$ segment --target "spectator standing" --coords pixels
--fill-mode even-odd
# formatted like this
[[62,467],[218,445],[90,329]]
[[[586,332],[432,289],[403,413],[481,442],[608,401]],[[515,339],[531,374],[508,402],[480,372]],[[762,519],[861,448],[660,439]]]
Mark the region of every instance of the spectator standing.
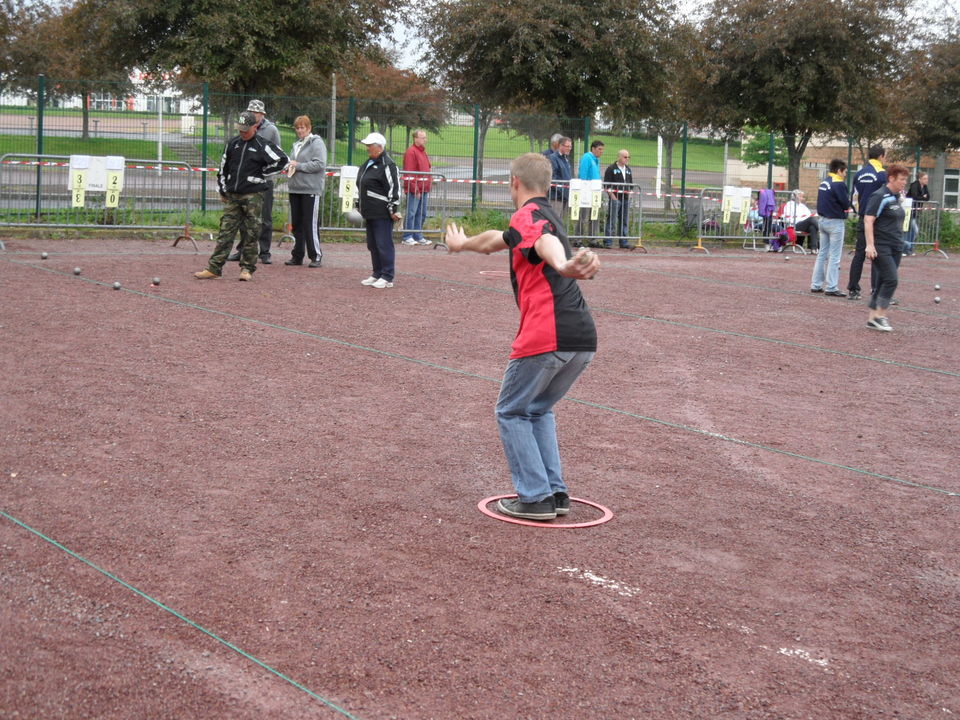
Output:
[[867,322],[868,328],[889,332],[893,330],[886,315],[898,283],[898,273],[903,243],[903,223],[906,215],[901,200],[908,176],[908,168],[898,164],[891,164],[886,172],[887,179],[885,187],[872,193],[864,214],[865,254],[872,262],[872,291],[869,303],[870,310]]
[[572,170],[569,157],[572,151],[572,138],[561,136],[556,152],[549,156],[552,170],[552,181],[549,193],[550,203],[559,219],[564,220],[567,207],[569,203],[569,182],[572,178]]
[[[819,219],[804,202],[806,193],[798,189],[791,192],[791,200],[784,204],[780,214],[781,220],[786,227],[792,227],[799,233],[806,233],[808,241],[807,246],[812,251],[817,252],[819,248]],[[803,236],[798,236],[797,243],[803,245]]]
[[559,133],[555,133],[551,136],[548,149],[544,150],[542,154],[549,159],[559,148],[563,136]]
[[407,203],[404,224],[405,233],[402,242],[406,245],[431,245],[431,241],[424,238],[422,231],[424,221],[427,215],[428,198],[431,187],[431,177],[427,175],[406,175],[406,173],[429,173],[432,166],[425,148],[427,137],[425,130],[417,129],[412,134],[413,143],[404,154],[403,165],[404,174],[403,183],[403,191],[407,198]]
[[820,249],[815,262],[811,280],[811,293],[822,293],[837,297],[845,297],[845,293],[839,289],[839,269],[844,243],[844,231],[847,213],[851,208],[845,181],[847,166],[842,159],[834,159],[830,162],[828,175],[819,185],[817,204],[817,212],[820,217],[819,227],[820,235]]
[[922,210],[925,202],[930,200],[928,185],[928,173],[920,172],[917,177],[910,185],[906,195],[913,201],[912,205],[910,225],[905,237],[903,255],[914,255],[914,244],[918,235],[918,211]]
[[393,287],[395,274],[395,250],[392,237],[393,223],[401,218],[398,212],[400,189],[398,168],[385,150],[386,140],[382,134],[373,131],[360,141],[367,148],[368,160],[358,170],[357,186],[359,195],[358,209],[365,221],[367,246],[371,255],[372,275],[361,281],[361,285],[382,289]]
[[629,151],[622,149],[618,151],[617,161],[606,168],[603,178],[606,192],[609,199],[605,233],[604,248],[613,248],[613,238],[618,236],[620,248],[631,248],[628,238],[629,205],[633,182],[632,171],[628,164],[630,157]]
[[294,142],[287,171],[291,223],[295,242],[290,258],[284,265],[293,266],[302,265],[305,253],[310,259],[309,268],[321,268],[322,256],[318,226],[319,214],[325,187],[327,151],[324,141],[318,136],[311,133],[312,126],[309,116],[303,115],[294,119],[294,129],[298,139]]
[[[599,161],[604,151],[604,142],[595,139],[590,146],[590,150],[582,156],[579,166],[579,178],[583,181],[602,180]],[[584,238],[588,238],[590,247],[601,247],[601,243],[594,239],[598,233],[597,223],[590,218],[591,213],[590,209],[581,207],[577,234]]]
[[216,246],[206,269],[193,274],[198,279],[219,278],[238,231],[241,237],[240,280],[249,281],[255,271],[258,257],[257,238],[262,217],[262,208],[267,185],[266,176],[282,171],[289,161],[287,155],[276,145],[257,134],[257,119],[252,112],[243,111],[237,120],[238,135],[229,140],[225,146],[217,178],[220,197],[225,206],[221,220]]
[[861,298],[861,290],[860,281],[866,256],[865,252],[866,244],[864,229],[864,214],[873,192],[881,188],[886,184],[887,176],[883,168],[885,157],[885,151],[882,146],[876,145],[870,148],[868,154],[868,161],[857,173],[853,182],[853,189],[857,197],[857,204],[859,216],[856,233],[856,241],[854,254],[851,264],[847,287],[849,300],[856,300]]
[[447,228],[446,242],[449,252],[471,251],[488,254],[509,249],[511,280],[520,315],[520,327],[514,341],[496,407],[498,427],[517,497],[498,501],[499,512],[513,517],[544,521],[569,513],[570,501],[562,474],[553,408],[591,362],[597,348],[596,326],[575,280],[593,278],[601,265],[596,255],[583,249],[573,256],[564,228],[546,198],[552,174],[549,162],[541,153],[529,153],[514,160],[511,166],[510,189],[515,211],[507,231],[489,230],[468,238],[461,227],[452,224]]
[[[273,226],[273,217],[274,185],[272,179],[266,178],[267,187],[263,195],[263,206],[260,231],[258,236],[259,260],[261,264],[272,264],[271,250]],[[261,100],[255,99],[250,101],[247,111],[253,113],[257,120],[256,133],[277,147],[281,146],[280,134],[275,124],[266,118],[264,104]],[[243,249],[239,244],[234,253],[227,258],[230,262],[240,260]]]

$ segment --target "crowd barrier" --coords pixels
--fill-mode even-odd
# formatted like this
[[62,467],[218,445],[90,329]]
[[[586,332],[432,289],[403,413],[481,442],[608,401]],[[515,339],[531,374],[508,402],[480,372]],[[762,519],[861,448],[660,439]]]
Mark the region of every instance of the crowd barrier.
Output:
[[189,219],[195,192],[195,170],[183,162],[154,161],[120,158],[26,154],[7,154],[0,157],[0,227],[31,227],[112,230],[181,230],[189,240]]

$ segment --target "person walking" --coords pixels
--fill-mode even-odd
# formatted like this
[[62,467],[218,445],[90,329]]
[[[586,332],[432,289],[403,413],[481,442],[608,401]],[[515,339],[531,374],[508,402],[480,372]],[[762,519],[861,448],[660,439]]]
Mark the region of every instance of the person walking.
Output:
[[[265,178],[266,188],[262,194],[263,203],[261,219],[261,225],[257,239],[259,259],[260,263],[267,265],[272,263],[271,246],[272,242],[273,218],[274,185],[272,179]],[[278,148],[282,145],[279,131],[275,124],[266,118],[264,102],[255,98],[248,105],[247,112],[252,112],[257,120],[256,133]],[[239,261],[243,250],[239,243],[234,253],[227,257],[228,261]]]
[[820,249],[815,261],[811,280],[811,292],[824,294],[837,297],[845,297],[845,293],[839,289],[839,269],[843,248],[846,217],[851,208],[845,181],[847,166],[842,159],[834,159],[830,162],[828,175],[819,185],[817,204],[817,212],[820,217],[819,228]]
[[373,131],[360,141],[367,148],[368,160],[359,169],[357,181],[360,214],[365,220],[367,246],[371,256],[372,272],[370,276],[361,281],[361,285],[382,289],[394,287],[395,273],[395,250],[392,237],[393,223],[401,218],[397,211],[400,197],[399,172],[395,163],[386,151],[386,140],[382,134]]
[[853,188],[857,198],[857,205],[859,216],[856,232],[856,240],[854,254],[851,263],[847,287],[849,300],[854,300],[860,299],[862,295],[860,281],[865,260],[865,249],[866,245],[864,229],[864,214],[872,193],[886,185],[887,177],[882,165],[885,159],[885,150],[882,146],[876,145],[870,148],[868,152],[868,162],[857,172],[853,182]]
[[324,141],[319,136],[312,134],[312,124],[309,116],[301,115],[294,120],[294,129],[298,139],[294,142],[287,170],[291,225],[295,241],[290,259],[284,263],[288,266],[298,266],[303,264],[305,254],[310,258],[309,268],[321,268],[323,254],[321,249],[318,222],[325,186],[327,151]]
[[[423,129],[413,131],[412,137],[413,143],[404,154],[403,165],[404,176],[403,181],[403,191],[407,199],[407,204],[404,222],[404,235],[402,241],[404,245],[432,245],[431,241],[424,238],[422,230],[427,215],[428,199],[431,188],[431,163],[426,150],[427,135]],[[406,173],[417,173],[410,176]]]
[[597,345],[596,327],[576,281],[595,277],[601,265],[595,253],[582,248],[574,256],[563,226],[547,198],[552,172],[549,160],[539,153],[528,153],[513,160],[510,172],[511,199],[516,210],[506,231],[488,230],[468,238],[461,227],[450,223],[444,240],[450,253],[469,251],[487,254],[509,249],[509,265],[514,294],[520,313],[520,326],[513,343],[496,406],[498,428],[517,497],[498,500],[498,511],[508,516],[546,522],[569,512],[570,498],[562,472],[553,407],[563,397],[593,359]]
[[288,157],[278,146],[258,135],[256,131],[257,120],[252,112],[244,111],[240,115],[236,124],[238,135],[229,140],[225,147],[217,177],[220,197],[225,206],[221,220],[216,246],[206,269],[193,273],[197,279],[213,279],[221,277],[223,268],[238,231],[241,237],[240,280],[250,281],[255,271],[258,257],[257,238],[261,221],[264,196],[267,189],[266,176],[282,171],[288,163]]
[[868,304],[870,308],[867,323],[869,328],[886,332],[893,330],[887,317],[887,312],[898,284],[898,269],[902,255],[905,211],[901,201],[909,173],[905,165],[893,164],[886,169],[887,181],[885,187],[872,193],[864,214],[865,254],[872,262],[872,293]]

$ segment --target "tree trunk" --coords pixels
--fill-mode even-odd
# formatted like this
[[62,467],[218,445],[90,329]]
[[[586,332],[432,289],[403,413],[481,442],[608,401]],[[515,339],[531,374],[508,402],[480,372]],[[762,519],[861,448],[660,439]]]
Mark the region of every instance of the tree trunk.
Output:
[[82,134],[81,136],[83,140],[89,140],[89,113],[90,93],[85,91],[82,94]]

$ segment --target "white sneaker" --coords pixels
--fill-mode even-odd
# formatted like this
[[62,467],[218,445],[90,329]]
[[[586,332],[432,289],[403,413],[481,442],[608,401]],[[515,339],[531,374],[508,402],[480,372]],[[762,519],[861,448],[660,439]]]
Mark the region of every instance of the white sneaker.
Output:
[[373,283],[372,287],[379,289],[392,288],[395,284],[383,278],[380,278]]
[[417,240],[417,244],[427,246],[432,245],[432,241],[428,239],[424,238],[418,241]]
[[406,238],[402,240],[402,244],[410,246],[413,245],[419,245],[418,241],[412,238]]
[[369,276],[369,277],[361,281],[360,285],[367,286],[371,286],[378,282],[378,278],[373,276]]

